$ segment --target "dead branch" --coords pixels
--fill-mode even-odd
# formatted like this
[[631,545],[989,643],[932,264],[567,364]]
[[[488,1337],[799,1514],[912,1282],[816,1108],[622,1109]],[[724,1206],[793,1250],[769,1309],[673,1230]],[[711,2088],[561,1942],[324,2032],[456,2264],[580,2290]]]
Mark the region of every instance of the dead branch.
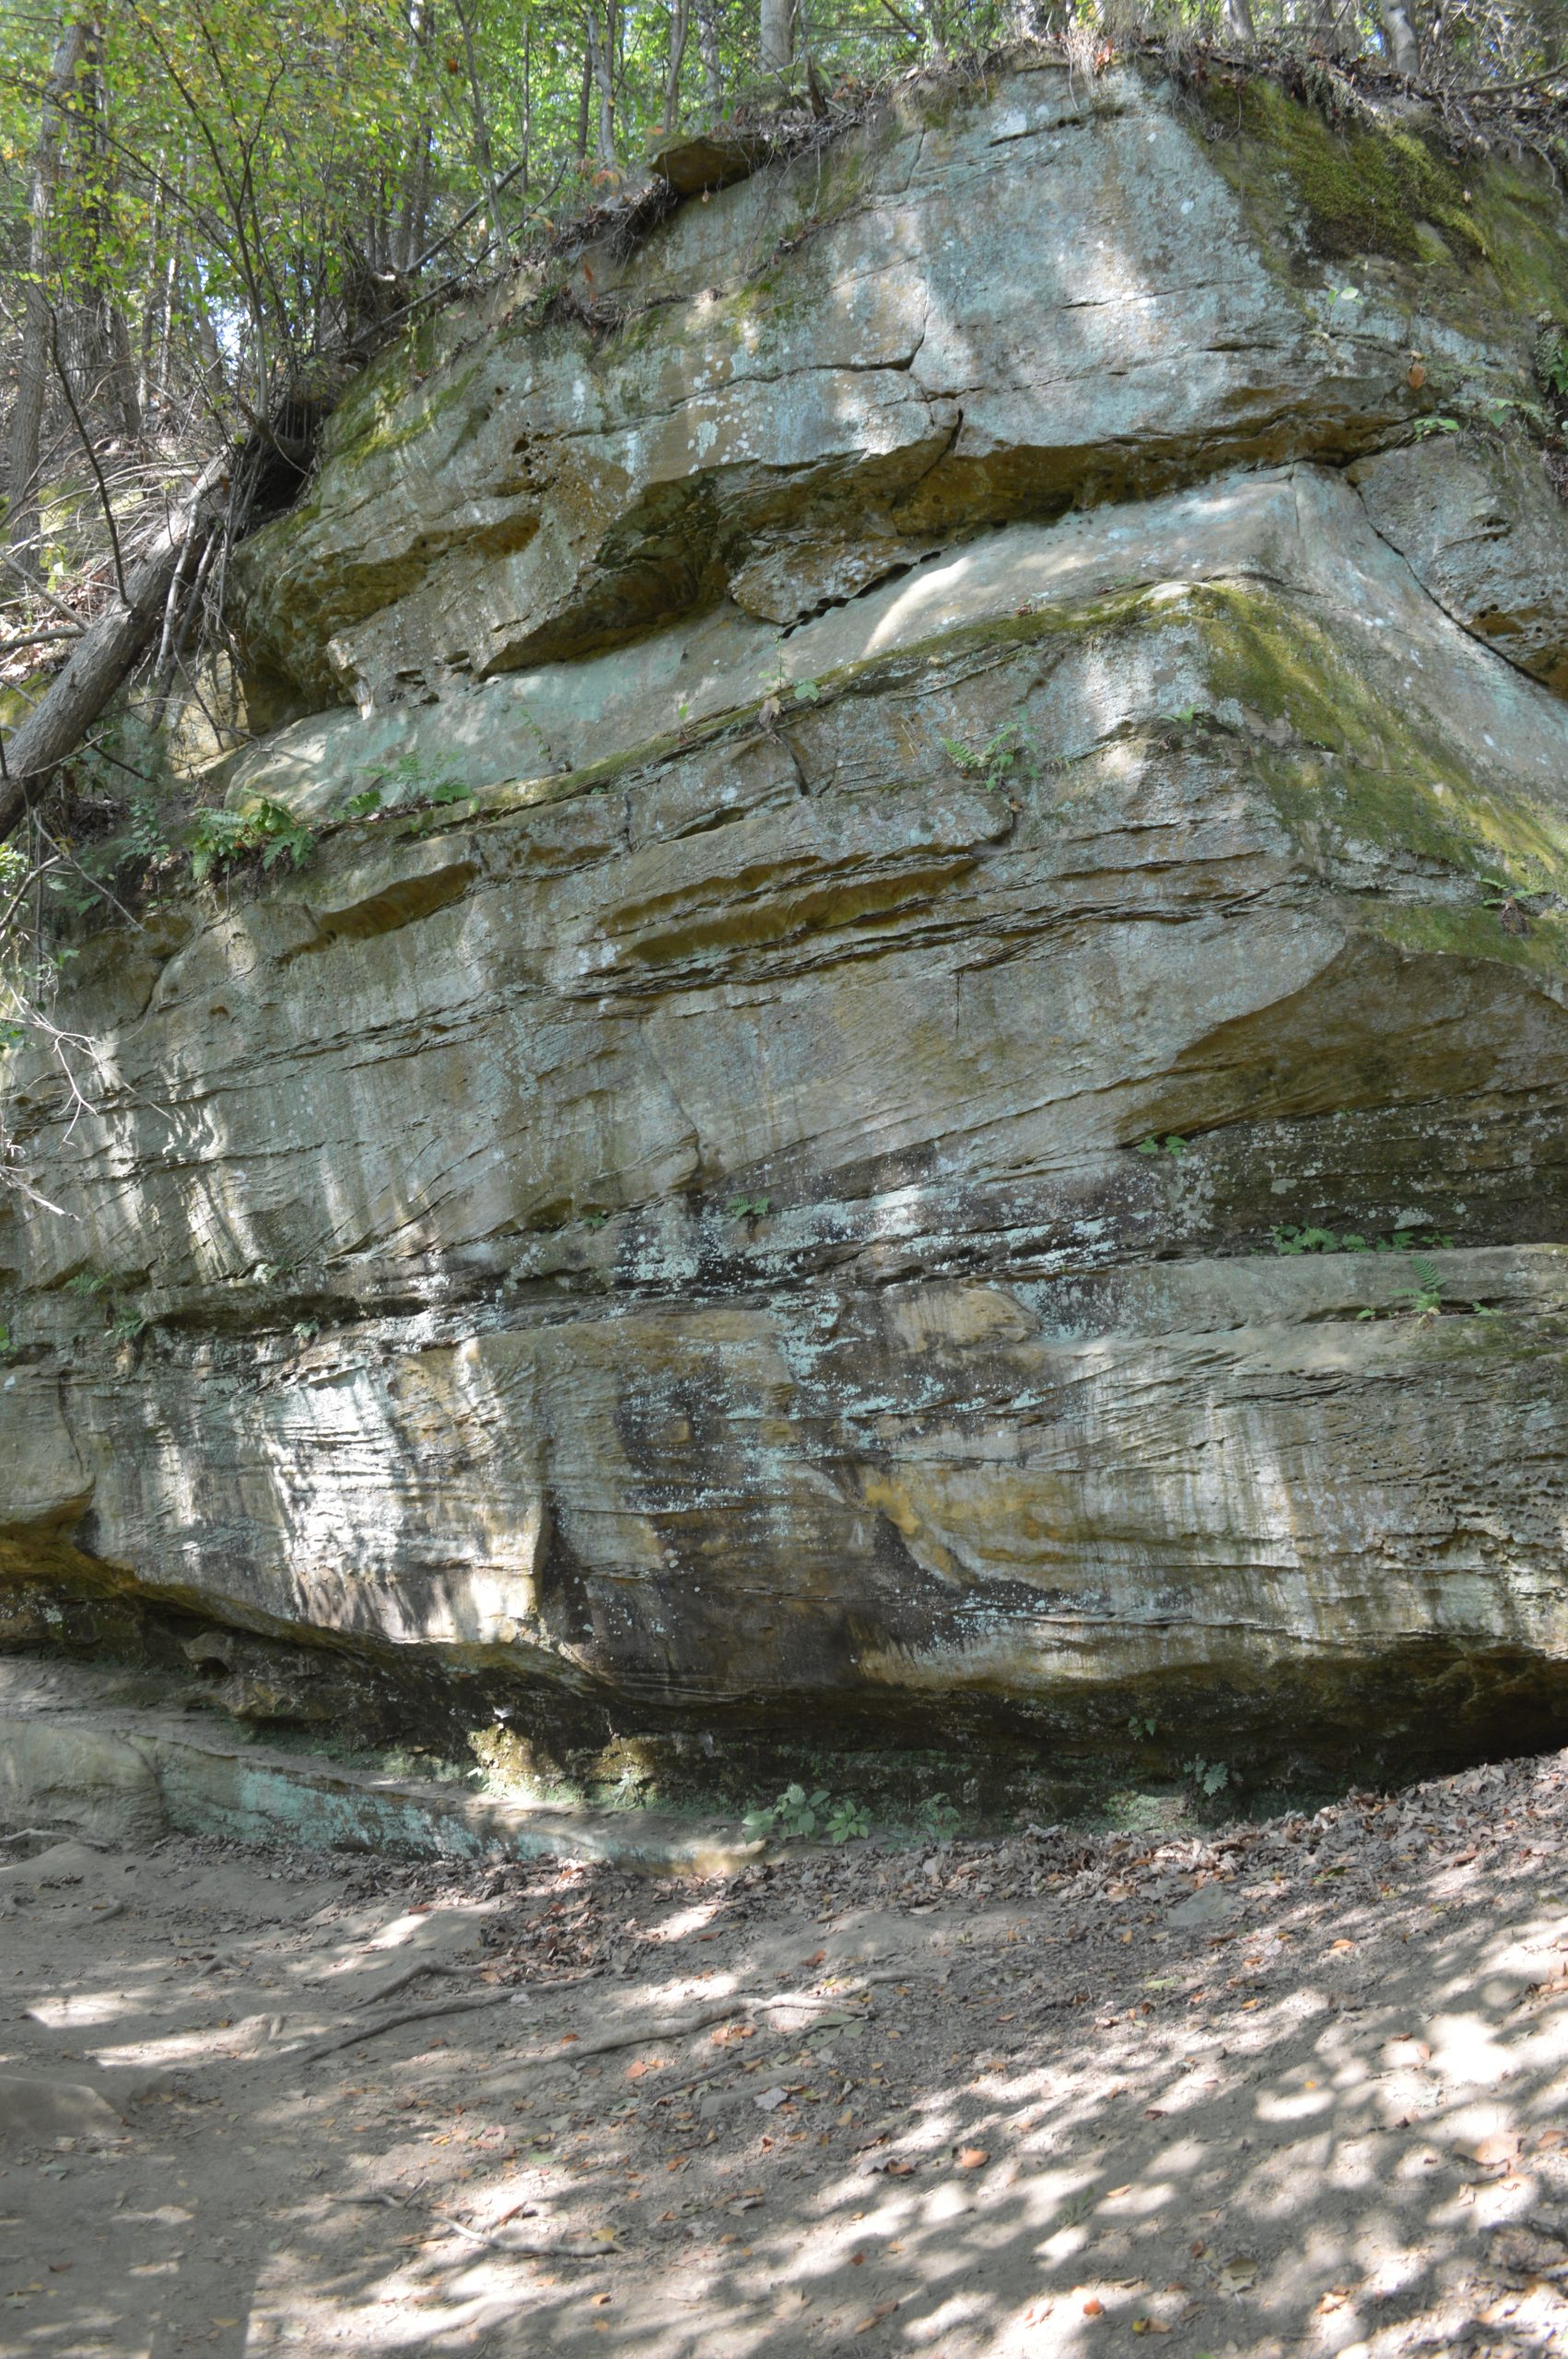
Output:
[[203,540],[217,522],[233,458],[231,449],[214,458],[170,514],[128,577],[124,590],[84,633],[61,672],[31,712],[0,749],[0,842],[7,839],[29,807],[31,797],[52,770],[74,751],[143,652],[161,617],[171,579],[184,563],[195,540]]

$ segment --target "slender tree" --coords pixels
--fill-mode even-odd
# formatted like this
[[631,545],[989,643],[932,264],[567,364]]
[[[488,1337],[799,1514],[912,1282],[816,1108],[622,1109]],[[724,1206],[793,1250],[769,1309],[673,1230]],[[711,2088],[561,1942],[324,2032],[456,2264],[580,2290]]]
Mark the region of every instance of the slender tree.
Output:
[[60,31],[41,102],[32,164],[26,264],[23,276],[23,325],[9,434],[9,510],[7,535],[13,559],[30,578],[42,579],[41,528],[39,488],[41,430],[54,336],[54,313],[51,292],[52,228],[65,108],[87,54],[88,29],[83,21],[70,20]]
[[795,0],[760,0],[760,55],[765,71],[781,77],[789,76],[793,61]]
[[1420,48],[1410,12],[1404,0],[1380,0],[1381,25],[1390,64],[1398,74],[1413,78],[1420,71]]

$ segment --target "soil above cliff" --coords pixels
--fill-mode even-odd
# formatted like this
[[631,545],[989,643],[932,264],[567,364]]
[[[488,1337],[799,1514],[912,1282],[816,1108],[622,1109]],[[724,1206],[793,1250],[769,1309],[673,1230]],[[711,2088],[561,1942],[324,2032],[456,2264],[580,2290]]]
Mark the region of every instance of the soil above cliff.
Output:
[[1171,2353],[1545,2353],[1568,2331],[1568,2147],[1563,2139],[1568,1756],[1550,1755],[1181,1841],[1039,1829],[1006,1841],[792,1855],[729,1882],[638,1880],[568,1860],[454,1870],[250,1852],[180,1837],[142,1851],[13,1836],[0,1877],[7,1998],[0,2066],[0,2351],[153,2352],[626,2350],[649,2354],[940,2352],[944,2359],[1124,2349],[1129,2332],[1169,2337]]

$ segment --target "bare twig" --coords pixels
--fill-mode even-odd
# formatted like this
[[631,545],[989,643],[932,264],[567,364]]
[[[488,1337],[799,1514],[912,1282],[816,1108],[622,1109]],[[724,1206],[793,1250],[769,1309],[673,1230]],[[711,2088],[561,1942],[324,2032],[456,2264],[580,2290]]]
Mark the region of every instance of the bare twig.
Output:
[[77,626],[68,628],[62,624],[52,628],[19,635],[0,640],[0,657],[28,647],[60,642],[81,635],[81,626]]
[[28,594],[52,608],[79,632],[83,627],[80,616],[43,584],[36,581],[5,550],[0,550],[0,564],[25,585]]

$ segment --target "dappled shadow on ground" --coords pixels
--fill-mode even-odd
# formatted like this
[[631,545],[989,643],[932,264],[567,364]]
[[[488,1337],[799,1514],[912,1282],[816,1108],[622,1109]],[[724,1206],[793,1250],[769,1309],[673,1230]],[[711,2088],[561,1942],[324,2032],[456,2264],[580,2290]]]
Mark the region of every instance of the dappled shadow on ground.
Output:
[[1035,1832],[1008,1842],[807,1857],[725,1884],[650,1884],[565,1863],[455,1871],[284,1860],[175,1840],[143,1857],[69,1847],[0,1869],[0,2072],[110,2091],[127,2131],[55,2141],[0,2121],[0,2353],[165,2359],[186,2350],[698,2353],[1094,2354],[1149,2338],[1172,2353],[1545,2353],[1568,2342],[1568,1913],[1556,1897],[1565,1764],[1556,1756],[1199,1840]]

